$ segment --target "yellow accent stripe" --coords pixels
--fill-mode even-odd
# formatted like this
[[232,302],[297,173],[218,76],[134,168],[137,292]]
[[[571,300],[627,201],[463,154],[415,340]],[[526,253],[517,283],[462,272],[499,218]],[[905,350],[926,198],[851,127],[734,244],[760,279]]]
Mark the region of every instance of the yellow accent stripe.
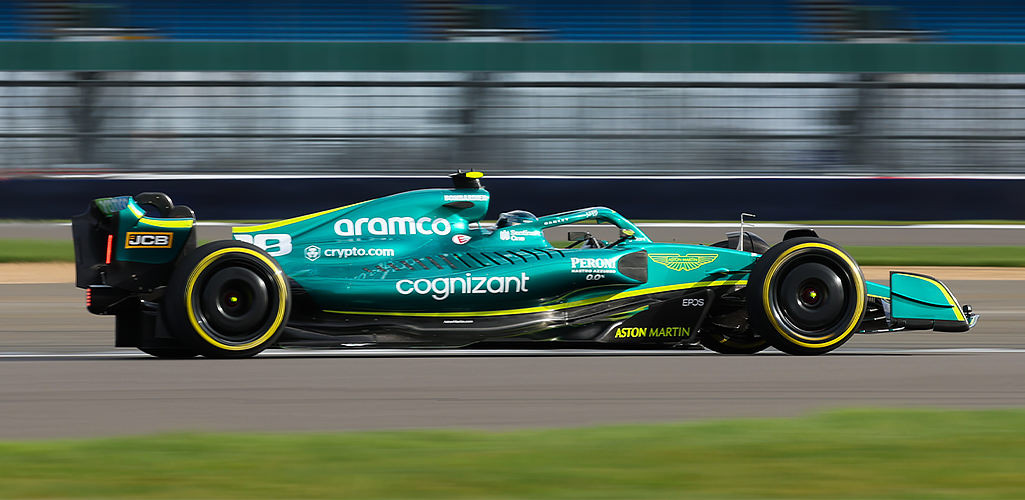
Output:
[[127,208],[138,218],[140,222],[151,226],[165,228],[188,228],[192,227],[195,221],[189,218],[161,218],[157,219],[144,216],[145,212],[136,203],[133,198],[127,205]]
[[887,297],[873,294],[868,294],[867,296],[872,298],[876,298],[881,299],[888,300],[891,298]]
[[374,200],[367,200],[345,206],[297,217],[260,225],[243,227],[232,227],[232,233],[247,233],[258,232],[273,229],[300,222],[324,215],[353,207]]
[[810,348],[818,348],[827,347],[841,341],[853,333],[859,323],[864,309],[866,292],[864,281],[860,279],[855,279],[855,284],[857,305],[851,322],[843,333],[832,340],[824,343],[811,343],[805,342],[799,339],[814,340],[814,338],[802,336],[792,332],[787,332],[780,326],[769,307],[769,296],[772,280],[777,269],[786,261],[786,257],[799,250],[809,248],[822,248],[839,256],[850,266],[850,270],[856,275],[859,274],[857,265],[841,251],[829,245],[815,242],[810,242],[797,245],[788,249],[780,255],[770,268],[763,286],[763,307],[769,320],[778,332],[794,344]]
[[137,206],[133,199],[128,203],[127,208],[138,218],[144,217],[145,213],[141,208]]
[[157,219],[146,217],[140,217],[139,222],[156,227],[169,228],[188,228],[192,227],[194,223],[194,219]]
[[650,305],[645,305],[629,311],[622,312],[609,317],[609,319],[617,320],[623,318],[630,317],[646,310],[650,308]]
[[955,317],[961,321],[966,321],[960,306],[947,290],[945,286],[933,279],[922,276],[901,273],[903,275],[923,280],[928,282],[940,289],[948,302],[955,311]]
[[[188,318],[194,329],[202,338],[212,345],[220,349],[240,351],[255,347],[270,338],[278,329],[284,317],[288,288],[281,271],[274,262],[256,251],[248,248],[225,248],[216,251],[207,256],[194,268],[187,281],[185,293],[185,299]],[[271,326],[258,338],[245,344],[237,345],[225,344],[211,337],[196,320],[191,300],[193,289],[200,274],[206,268],[220,256],[227,253],[245,253],[256,257],[269,266],[275,273],[275,280],[278,286],[279,294],[278,314]]]
[[684,289],[705,287],[747,285],[747,280],[718,280],[649,288],[622,292],[588,299],[549,306],[542,306],[516,309],[470,312],[441,312],[437,313],[415,312],[348,311],[324,310],[329,313],[357,315],[402,316],[431,317],[467,317],[496,316],[524,314],[539,312],[552,311],[593,304],[606,301]]

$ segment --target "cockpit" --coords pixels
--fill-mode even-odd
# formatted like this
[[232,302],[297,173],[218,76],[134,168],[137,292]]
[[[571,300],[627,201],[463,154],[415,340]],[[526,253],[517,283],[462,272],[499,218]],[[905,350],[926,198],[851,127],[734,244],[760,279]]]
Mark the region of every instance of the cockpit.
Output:
[[499,229],[521,224],[535,222],[539,219],[535,215],[527,211],[521,210],[515,210],[500,214],[495,227]]

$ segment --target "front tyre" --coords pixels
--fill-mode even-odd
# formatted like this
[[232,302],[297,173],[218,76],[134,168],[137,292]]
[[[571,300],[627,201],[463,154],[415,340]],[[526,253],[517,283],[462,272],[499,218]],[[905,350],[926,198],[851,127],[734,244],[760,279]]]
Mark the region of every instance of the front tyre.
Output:
[[813,355],[826,353],[845,343],[857,330],[866,309],[867,297],[865,282],[859,267],[846,252],[831,242],[817,238],[792,238],[772,247],[757,260],[749,278],[747,304],[749,320],[753,328],[774,347],[786,353],[798,355]]
[[291,300],[285,275],[278,263],[259,247],[243,242],[226,240],[207,244],[187,255],[173,273],[166,291],[164,305],[165,322],[172,335],[206,357],[230,358],[251,357],[273,344],[280,334],[290,311]]

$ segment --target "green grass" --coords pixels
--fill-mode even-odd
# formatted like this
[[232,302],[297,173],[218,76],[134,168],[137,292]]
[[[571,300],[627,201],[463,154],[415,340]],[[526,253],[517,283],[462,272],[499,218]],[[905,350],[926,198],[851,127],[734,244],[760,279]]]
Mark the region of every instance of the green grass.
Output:
[[545,499],[549,498],[818,499],[1019,499],[1025,488],[1025,411],[848,410],[794,419],[765,419],[504,432],[460,431],[412,431],[334,434],[182,434],[85,440],[0,443],[0,498],[336,498]]
[[1025,246],[927,246],[905,247],[883,246],[850,246],[845,248],[860,265],[867,266],[871,265],[892,266],[926,265],[937,266],[985,266],[1008,267],[1025,267]]
[[0,263],[15,262],[74,262],[74,256],[72,240],[0,239]]

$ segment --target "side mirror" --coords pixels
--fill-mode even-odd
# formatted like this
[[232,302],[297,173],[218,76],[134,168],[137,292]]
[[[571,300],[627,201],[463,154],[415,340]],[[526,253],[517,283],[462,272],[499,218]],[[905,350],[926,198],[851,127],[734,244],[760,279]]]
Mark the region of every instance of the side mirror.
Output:
[[585,241],[590,238],[591,238],[591,234],[588,232],[574,231],[570,231],[567,236],[568,240],[574,242]]
[[621,228],[619,232],[619,239],[622,240],[635,239],[635,231],[628,229],[623,229]]

